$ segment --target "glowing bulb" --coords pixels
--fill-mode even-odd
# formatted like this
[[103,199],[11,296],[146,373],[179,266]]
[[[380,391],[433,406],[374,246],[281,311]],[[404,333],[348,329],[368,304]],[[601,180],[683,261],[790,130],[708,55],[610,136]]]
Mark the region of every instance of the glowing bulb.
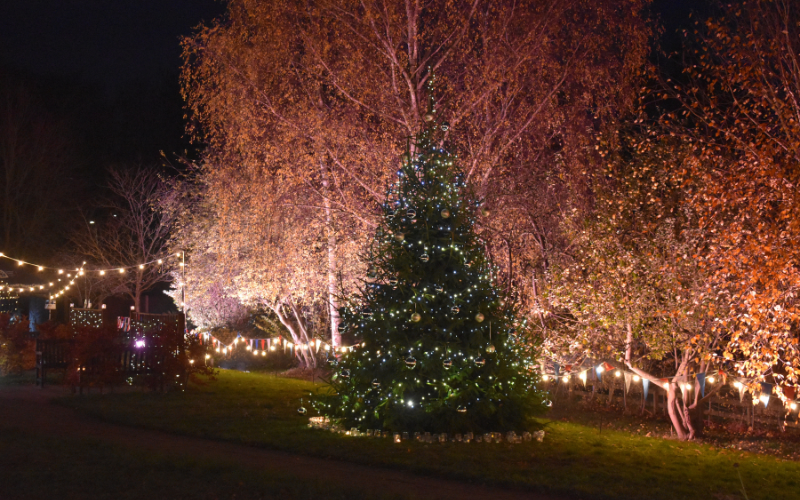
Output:
[[38,271],[43,271],[44,267],[43,269],[43,266],[38,266]]
[[143,264],[138,266],[140,270],[141,269],[144,269],[145,266]]
[[792,410],[796,410],[798,407],[798,405],[794,402],[790,404],[790,409]]
[[17,261],[18,265],[18,266],[22,266],[23,265],[23,261]]
[[741,382],[737,381],[733,384],[735,388],[740,389],[744,386],[743,385]]
[[708,377],[707,380],[708,382],[713,384],[715,382],[715,378],[712,376],[713,377]]
[[620,377],[622,373],[620,372],[622,371],[618,370],[615,373],[615,377]]
[[206,354],[205,357],[205,359],[209,359],[211,356],[210,354]]
[[602,373],[605,370],[603,366],[602,365],[598,367],[597,366],[597,371],[598,373]]
[[62,274],[64,273],[63,269],[59,269],[58,272],[58,274]]
[[549,376],[548,375],[544,375],[543,377],[543,381],[545,381],[545,382],[549,380]]
[[761,396],[760,394],[759,400],[763,403],[765,407],[768,405],[770,398],[770,396],[766,394],[762,394]]
[[159,264],[162,264],[163,262],[164,261],[160,259],[156,262]]
[[569,381],[569,377],[568,375],[564,375],[562,379],[564,383],[568,383]]
[[180,257],[181,255],[181,253],[179,252],[175,254],[176,257]]
[[120,268],[119,271],[119,273],[125,273],[125,269],[124,268]]
[[640,378],[638,375],[634,375],[633,380],[637,382],[641,379]]
[[100,275],[104,275],[105,273],[106,272],[101,270],[99,273]]

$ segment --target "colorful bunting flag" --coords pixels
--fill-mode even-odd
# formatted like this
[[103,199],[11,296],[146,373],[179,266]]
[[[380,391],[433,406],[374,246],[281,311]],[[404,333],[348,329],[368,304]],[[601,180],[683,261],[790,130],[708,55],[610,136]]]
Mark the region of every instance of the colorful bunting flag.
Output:
[[704,373],[699,373],[696,375],[696,379],[700,387],[701,392],[701,396],[704,397],[705,388],[706,382],[706,374]]

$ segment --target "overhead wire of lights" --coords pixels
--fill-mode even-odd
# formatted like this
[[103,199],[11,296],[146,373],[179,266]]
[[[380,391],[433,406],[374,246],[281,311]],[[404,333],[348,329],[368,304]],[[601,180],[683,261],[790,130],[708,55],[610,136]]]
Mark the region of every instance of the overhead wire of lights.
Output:
[[[65,276],[70,282],[58,291],[50,294],[50,299],[57,298],[66,293],[79,277],[95,273],[100,276],[104,276],[108,273],[115,273],[124,274],[132,269],[144,270],[151,265],[162,265],[166,259],[172,256],[182,259],[178,264],[182,269],[185,265],[184,252],[181,251],[174,254],[133,265],[116,266],[104,268],[87,270],[82,266],[73,271],[68,269],[57,267],[42,265],[21,259],[14,258],[0,252],[0,257],[9,260],[16,262],[18,267],[28,266],[35,267],[38,272],[49,271],[54,271],[60,276]],[[21,293],[47,289],[52,289],[57,286],[56,282],[48,282],[48,285],[0,285],[0,291],[6,289],[10,291],[17,291]],[[57,278],[57,282],[61,282],[63,278]]]

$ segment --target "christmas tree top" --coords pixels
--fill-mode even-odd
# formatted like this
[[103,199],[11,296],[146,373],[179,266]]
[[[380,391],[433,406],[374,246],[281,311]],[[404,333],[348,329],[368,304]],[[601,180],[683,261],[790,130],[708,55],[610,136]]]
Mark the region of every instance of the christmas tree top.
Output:
[[473,229],[479,204],[466,185],[454,157],[438,143],[440,130],[447,130],[447,124],[438,125],[432,113],[425,116],[428,125],[401,159],[397,182],[391,188],[383,209],[383,220],[371,247],[367,280],[353,310],[342,310],[343,332],[355,338],[357,348],[334,361],[333,394],[316,401],[317,411],[350,427],[401,432],[476,432],[522,430],[528,427],[528,417],[544,407],[544,399],[535,386],[537,380],[528,345],[520,341],[514,327],[513,309],[493,284],[493,270]]

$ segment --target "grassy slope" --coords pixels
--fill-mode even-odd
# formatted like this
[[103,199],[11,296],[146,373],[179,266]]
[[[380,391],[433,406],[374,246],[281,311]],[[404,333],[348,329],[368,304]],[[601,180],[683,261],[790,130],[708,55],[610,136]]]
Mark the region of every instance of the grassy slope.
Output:
[[800,491],[800,464],[771,457],[716,449],[709,446],[650,438],[560,422],[549,422],[545,443],[501,444],[460,444],[431,445],[413,442],[396,445],[385,439],[352,438],[306,428],[307,418],[298,414],[299,397],[321,387],[304,381],[255,374],[222,371],[217,382],[179,394],[128,393],[102,397],[70,398],[63,402],[111,421],[180,433],[247,443],[285,450],[364,463],[400,467],[427,474],[461,478],[480,482],[519,486],[537,490],[592,498],[673,499],[743,498],[737,472],[741,473],[750,500],[765,499],[797,498]]

